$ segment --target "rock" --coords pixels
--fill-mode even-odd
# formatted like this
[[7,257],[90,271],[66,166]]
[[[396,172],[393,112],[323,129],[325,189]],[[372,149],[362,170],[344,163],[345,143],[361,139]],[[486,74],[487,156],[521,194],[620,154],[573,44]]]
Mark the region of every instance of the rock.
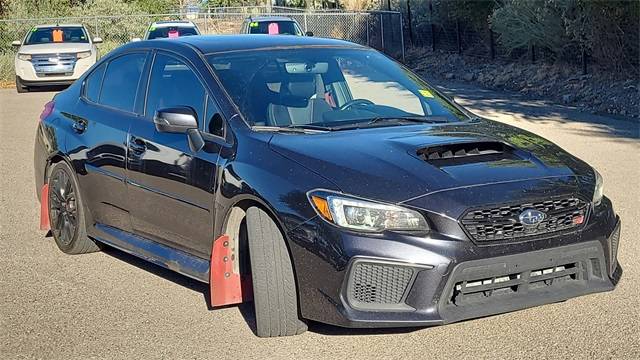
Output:
[[564,104],[568,104],[572,102],[573,102],[574,98],[575,97],[571,94],[566,94],[562,96],[562,101]]
[[448,72],[450,73],[446,73],[445,75],[445,79],[449,79],[448,80],[455,78],[455,77],[454,73]]
[[468,82],[470,82],[474,80],[475,76],[475,74],[473,73],[467,73],[463,75],[463,79]]

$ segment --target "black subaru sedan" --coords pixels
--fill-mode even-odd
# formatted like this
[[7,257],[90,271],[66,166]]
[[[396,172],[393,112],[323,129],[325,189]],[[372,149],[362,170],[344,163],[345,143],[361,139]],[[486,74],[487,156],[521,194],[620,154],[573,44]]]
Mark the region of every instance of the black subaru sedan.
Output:
[[603,195],[603,180],[596,170],[543,138],[519,129],[477,117],[450,100],[406,68],[373,49],[342,41],[307,37],[230,36],[201,36],[130,43],[108,54],[66,90],[47,103],[41,115],[35,142],[35,176],[41,207],[41,229],[50,230],[60,250],[70,254],[88,253],[109,245],[210,285],[212,307],[252,301],[255,308],[258,336],[285,336],[304,332],[308,319],[345,327],[396,327],[437,325],[521,309],[613,289],[623,273],[616,259],[621,225],[609,199]]

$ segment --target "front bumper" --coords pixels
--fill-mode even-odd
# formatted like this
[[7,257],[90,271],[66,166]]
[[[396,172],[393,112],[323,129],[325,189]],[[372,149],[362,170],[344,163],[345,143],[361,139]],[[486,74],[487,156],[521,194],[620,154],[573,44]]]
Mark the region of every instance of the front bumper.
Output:
[[95,54],[87,58],[78,59],[71,71],[65,70],[65,74],[51,73],[37,73],[31,61],[21,60],[16,58],[14,63],[16,76],[20,78],[21,82],[26,86],[32,87],[37,86],[62,85],[69,85],[82,76],[96,61]]
[[[318,223],[311,229],[313,221],[289,234],[297,272],[301,311],[304,318],[346,327],[396,327],[437,325],[502,313],[565,300],[587,294],[613,290],[622,275],[622,269],[616,262],[620,223],[610,204],[607,199],[603,209],[593,213],[588,224],[578,232],[533,241],[480,247],[471,242],[441,237],[421,238],[398,234],[387,234],[377,237],[346,233]],[[322,238],[340,236],[342,247],[310,248],[299,241],[310,233],[319,234]],[[309,250],[315,252],[316,256],[309,256]],[[300,271],[310,267],[314,271]]]

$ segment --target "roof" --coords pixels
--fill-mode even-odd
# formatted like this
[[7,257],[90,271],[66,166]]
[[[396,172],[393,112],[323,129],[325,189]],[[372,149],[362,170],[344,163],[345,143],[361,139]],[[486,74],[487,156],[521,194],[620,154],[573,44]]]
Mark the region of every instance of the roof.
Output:
[[240,35],[211,35],[189,36],[166,40],[152,40],[155,41],[163,41],[185,43],[190,45],[196,48],[204,54],[225,51],[233,51],[257,49],[287,47],[310,47],[317,46],[362,48],[363,46],[346,41],[326,38],[283,35],[274,36],[272,35],[242,34]]
[[262,15],[259,15],[255,16],[250,16],[247,18],[249,21],[256,22],[261,22],[280,21],[295,21],[293,18],[285,16],[278,16]]

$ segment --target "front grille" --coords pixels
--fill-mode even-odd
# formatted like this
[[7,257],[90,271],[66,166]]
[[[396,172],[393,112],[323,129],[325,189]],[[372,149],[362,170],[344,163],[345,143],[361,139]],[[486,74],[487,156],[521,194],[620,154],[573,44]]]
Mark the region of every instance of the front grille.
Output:
[[568,283],[582,279],[585,266],[583,262],[576,262],[536,269],[529,271],[520,272],[485,278],[477,278],[459,282],[455,284],[449,302],[454,305],[459,306],[468,305],[489,300],[493,298],[499,298],[505,295],[514,295],[531,291],[542,290],[562,286]]
[[362,262],[356,262],[353,267],[348,292],[350,301],[366,306],[366,305],[395,304],[400,304],[414,274],[413,268],[405,266],[397,266],[389,264]]
[[[573,229],[582,225],[586,220],[588,206],[587,202],[575,197],[543,201],[470,210],[462,217],[461,222],[468,235],[476,242],[483,244],[499,241],[515,241],[530,237],[534,237]],[[539,223],[535,225],[525,225],[519,220],[519,216],[524,210],[533,209],[545,213],[546,217]]]
[[42,76],[64,74],[69,74],[73,73],[77,58],[75,53],[64,53],[62,54],[40,54],[32,55],[31,62],[37,75]]

